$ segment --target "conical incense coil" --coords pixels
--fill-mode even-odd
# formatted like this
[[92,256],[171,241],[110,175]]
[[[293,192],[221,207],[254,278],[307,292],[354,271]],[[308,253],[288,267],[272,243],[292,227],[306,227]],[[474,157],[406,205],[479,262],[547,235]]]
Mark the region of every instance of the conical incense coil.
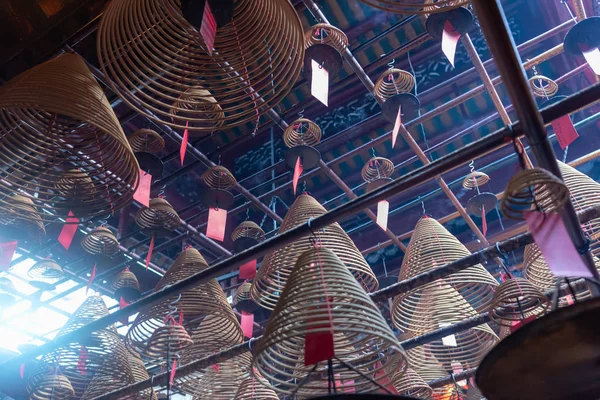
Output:
[[193,343],[189,335],[183,326],[175,324],[173,325],[168,324],[158,328],[153,333],[148,342],[146,354],[153,359],[166,358],[169,354],[173,354],[181,351]]
[[482,172],[474,171],[467,174],[462,183],[463,188],[470,190],[474,189],[479,188],[491,180],[488,175]]
[[139,282],[137,278],[133,272],[132,272],[127,268],[119,272],[119,273],[114,280],[112,285],[113,289],[117,290],[125,288],[130,288],[139,290],[140,288]]
[[310,120],[305,118],[300,118],[291,123],[284,131],[283,138],[285,145],[289,148],[297,147],[302,145],[306,146],[315,147],[320,142],[322,135],[321,129],[317,124]]
[[245,363],[240,363],[240,356],[227,360],[206,368],[202,374],[197,374],[193,380],[189,380],[190,376],[183,379],[188,379],[187,384],[182,385],[177,382],[177,387],[187,394],[193,395],[195,400],[229,400],[233,399],[239,387],[241,381],[249,377],[250,354],[247,352],[242,355]]
[[348,39],[344,32],[338,28],[328,24],[320,23],[310,27],[312,28],[304,33],[304,46],[307,48],[318,44],[330,46],[336,50],[341,54],[345,52],[348,46]]
[[555,211],[561,209],[569,199],[569,191],[563,182],[558,178],[547,171],[539,168],[533,168],[520,171],[512,177],[507,186],[500,204],[500,210],[506,217],[519,220],[525,219],[524,212],[535,210],[536,206],[545,211]]
[[557,83],[551,79],[544,76],[536,75],[528,79],[529,85],[534,95],[542,98],[547,99],[553,96],[557,93],[559,88]]
[[143,128],[136,131],[129,137],[129,142],[131,147],[134,152],[158,153],[163,150],[165,146],[165,141],[155,130]]
[[66,198],[72,198],[84,200],[87,200],[93,197],[95,188],[92,180],[86,172],[78,169],[72,169],[64,172],[59,178],[56,183],[56,189],[59,195]]
[[389,160],[385,158],[381,157],[372,157],[368,163],[364,165],[361,171],[361,175],[364,181],[368,183],[380,179],[390,178],[393,174],[394,170],[394,164]]
[[[143,362],[137,353],[135,353],[129,349],[128,354],[129,364],[131,369],[134,380],[134,383],[142,382],[150,378],[150,377],[145,367]],[[139,392],[133,399],[139,400],[157,400],[157,397],[152,388]]]
[[398,94],[406,93],[410,93],[413,89],[415,85],[415,77],[410,73],[400,69],[390,68],[379,77],[376,82],[374,88],[374,96],[378,99],[383,102],[392,97]]
[[[221,14],[215,12],[217,27],[214,43],[214,51],[211,56],[198,26],[187,20],[177,2],[158,0],[119,0],[110,3],[103,13],[98,30],[98,59],[108,83],[131,108],[146,116],[183,132],[187,125],[190,132],[211,133],[217,125],[224,129],[256,121],[259,116],[269,111],[285,97],[298,79],[304,57],[304,48],[302,26],[294,7],[287,0],[236,0],[231,21],[220,21]],[[207,90],[206,96],[196,93],[190,96],[188,91]],[[220,110],[218,119],[214,119],[217,104]]]
[[36,385],[29,393],[31,399],[40,400],[64,400],[71,399],[75,394],[75,393],[68,378],[63,375],[55,374],[57,375],[50,375],[40,378]]
[[415,372],[412,368],[408,367],[405,373],[395,375],[392,381],[393,385],[401,396],[412,396],[419,399],[433,399],[433,390],[421,376]]
[[240,285],[235,294],[233,301],[233,306],[239,311],[244,311],[251,312],[255,311],[258,306],[250,296],[250,291],[252,286],[252,282],[245,282]]
[[201,175],[202,179],[209,188],[221,190],[226,190],[230,189],[236,185],[237,183],[236,179],[228,169],[224,167],[219,165],[220,166],[215,166],[208,169]]
[[243,380],[240,384],[235,396],[233,400],[279,400],[279,398],[271,386],[264,378],[258,377],[252,377]]
[[[429,351],[422,346],[420,346],[415,348],[407,350],[406,353],[409,363],[412,367],[417,375],[421,377],[426,382],[428,382],[447,377],[448,373]],[[438,400],[460,400],[454,384],[449,384],[436,388],[432,388],[433,392],[433,399]]]
[[0,151],[0,206],[0,210],[5,210],[11,206],[8,196],[19,190],[19,194],[32,200],[38,208],[49,212],[40,212],[39,217],[50,222],[66,217],[71,210],[73,201],[82,200],[74,198],[66,183],[58,181],[63,178],[65,157],[61,154],[69,154],[69,164],[81,165],[90,181],[86,182],[84,194],[85,206],[77,213],[80,219],[109,214],[131,203],[132,197],[137,185],[139,167],[120,125],[102,89],[94,78],[81,57],[73,54],[64,54],[13,78],[0,89]]
[[434,2],[430,0],[360,0],[364,3],[376,8],[386,11],[394,13],[410,15],[411,14],[425,14],[440,13],[468,4],[469,0],[438,0]]
[[44,224],[40,215],[35,205],[31,199],[17,194],[14,194],[9,197],[8,204],[2,205],[0,211],[0,224],[9,226],[13,229],[21,229],[28,233],[28,237],[40,239],[44,238],[46,233]]
[[[456,299],[457,303],[453,305],[460,313],[460,307],[465,307],[464,312],[469,313],[474,309],[479,312],[486,311],[494,294],[494,288],[499,284],[480,263],[435,282],[430,283],[419,288],[402,294],[396,297],[394,303],[393,318],[394,322],[401,330],[422,333],[439,328],[439,326],[428,326],[421,328],[411,328],[406,325],[406,319],[411,317],[416,311],[415,306],[424,300],[423,293],[431,288],[436,289],[443,283],[449,294],[449,299]],[[423,217],[418,221],[402,263],[398,280],[402,281],[470,255],[469,251],[462,243],[433,218]],[[460,295],[456,295],[452,288],[458,291]],[[470,300],[467,304],[462,297]],[[445,290],[441,290],[440,295],[444,294]]]
[[31,279],[38,280],[53,280],[58,279],[62,277],[64,272],[62,268],[53,260],[49,259],[45,259],[37,262],[28,270],[27,274]]
[[[301,254],[314,247],[313,242],[317,241],[323,246],[334,252],[351,272],[362,287],[368,292],[376,290],[378,283],[374,274],[362,255],[353,242],[338,223],[333,223],[315,233],[317,238],[307,237],[298,240],[265,256],[254,280],[251,295],[254,300],[264,308],[273,309],[286,283],[287,279]],[[278,232],[279,233],[285,232],[298,225],[305,223],[310,219],[323,215],[327,211],[314,198],[304,193],[297,198],[290,208]]]
[[81,242],[81,245],[86,252],[90,254],[109,257],[113,257],[120,252],[119,242],[111,230],[105,227],[99,227],[94,229],[83,238]]
[[550,302],[546,296],[537,288],[533,284],[522,278],[515,277],[508,279],[500,284],[495,293],[489,311],[490,318],[499,325],[510,326],[528,317],[533,315],[537,317],[544,315],[550,306]]
[[[377,308],[338,257],[330,249],[319,247],[308,251],[300,256],[292,272],[254,353],[253,365],[261,376],[279,383],[274,389],[279,392],[290,394],[299,384],[300,380],[294,380],[298,367],[298,362],[304,355],[304,344],[306,335],[323,331],[323,321],[329,321],[335,343],[335,335],[344,334],[344,348],[351,348],[351,352],[338,351],[334,357],[350,364],[367,375],[380,373],[387,376],[404,371],[406,367],[406,360],[399,343]],[[344,370],[345,378],[354,380],[354,387],[357,393],[366,393],[380,389],[371,382],[334,359],[334,374]],[[323,383],[327,378],[320,374],[316,374],[302,385],[302,390],[321,390]],[[308,375],[312,367],[301,364],[304,376]]]
[[135,223],[139,226],[141,231],[149,236],[167,236],[177,228],[181,223],[179,216],[170,204],[164,198],[152,198],[149,203],[149,207],[142,207],[137,213],[135,217]]
[[265,233],[261,227],[255,223],[251,221],[244,221],[234,229],[231,235],[232,241],[236,241],[243,238],[250,238],[260,242],[264,237]]

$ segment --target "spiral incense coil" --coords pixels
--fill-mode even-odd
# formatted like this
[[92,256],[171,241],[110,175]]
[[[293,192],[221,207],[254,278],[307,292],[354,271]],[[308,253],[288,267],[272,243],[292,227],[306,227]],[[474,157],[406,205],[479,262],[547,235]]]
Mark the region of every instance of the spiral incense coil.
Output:
[[119,242],[110,229],[102,226],[94,229],[82,239],[81,244],[84,250],[89,254],[109,257],[113,257],[120,252]]
[[193,343],[189,335],[183,326],[175,324],[176,325],[165,325],[155,330],[149,340],[147,348],[146,354],[153,359],[166,358],[169,353],[173,354],[181,351]]
[[[338,223],[333,223],[315,233],[315,238],[309,237],[302,238],[270,253],[265,256],[254,279],[251,295],[255,302],[261,306],[270,309],[274,308],[292,270],[301,254],[314,247],[315,240],[336,254],[355,277],[363,289],[369,292],[376,290],[378,285],[375,275],[354,243]],[[284,232],[326,213],[325,208],[309,195],[305,193],[296,198],[284,219],[278,233]]]
[[120,272],[115,278],[112,284],[114,290],[117,291],[120,289],[133,289],[139,291],[140,287],[139,282],[135,274],[128,269],[130,268],[126,268]]
[[93,182],[89,175],[84,171],[77,169],[71,169],[64,172],[58,179],[56,183],[56,189],[58,194],[62,197],[80,199],[84,201],[88,200],[94,196],[94,190],[95,190]]
[[56,375],[51,375],[40,378],[40,379],[35,388],[32,389],[29,393],[31,399],[40,400],[67,400],[76,395],[71,384],[67,377],[58,374]]
[[[407,350],[406,353],[409,363],[418,375],[426,382],[434,381],[440,379],[446,378],[448,374],[447,370],[442,367],[438,360],[423,346],[420,346]],[[456,390],[456,386],[452,383],[441,387],[433,388],[433,399],[438,400],[462,400]],[[452,371],[452,368],[448,368],[448,371]]]
[[534,315],[537,317],[544,315],[550,306],[550,302],[546,296],[537,288],[533,284],[522,278],[515,277],[508,279],[500,284],[496,291],[489,310],[490,318],[498,324],[505,326],[512,326],[514,322],[518,322],[527,317]]
[[241,302],[243,302],[252,301],[250,294],[251,286],[252,288],[252,283],[250,282],[244,282],[238,288],[234,297],[233,303],[234,307]]
[[258,399],[263,400],[279,400],[279,398],[271,386],[264,378],[258,377],[252,377],[243,380],[240,384],[237,392],[233,400],[254,400]]
[[310,120],[305,118],[300,118],[291,123],[284,131],[283,138],[285,145],[289,148],[297,147],[302,145],[306,146],[315,147],[320,142],[322,135],[321,129],[317,124]]
[[544,76],[539,75],[535,75],[528,80],[529,85],[534,95],[542,98],[547,99],[553,96],[557,93],[559,88],[557,83],[553,80]]
[[165,141],[155,130],[143,128],[136,131],[129,137],[129,142],[131,147],[134,152],[158,153],[163,150],[165,146]]
[[569,199],[569,191],[564,183],[558,178],[547,171],[539,168],[533,168],[520,171],[512,177],[507,186],[500,204],[500,209],[504,216],[512,219],[521,220],[525,218],[524,213],[528,211],[534,210],[536,206],[545,211],[556,211],[562,208]]
[[149,201],[149,208],[143,207],[138,211],[135,217],[135,221],[142,232],[149,236],[158,235],[168,235],[176,229],[181,223],[180,217],[170,204],[164,198],[154,198]]
[[218,165],[208,169],[203,173],[201,177],[207,186],[213,189],[223,190],[227,190],[233,188],[237,183],[236,179],[230,171],[226,168],[222,166]]
[[477,188],[489,182],[490,179],[488,175],[482,172],[474,171],[467,174],[462,183],[463,188],[468,190],[472,190]]
[[231,237],[232,241],[236,241],[243,238],[251,238],[259,241],[264,238],[265,233],[260,226],[255,223],[248,220],[244,221],[233,230]]
[[382,102],[398,94],[406,93],[410,93],[413,89],[415,85],[415,77],[410,73],[400,69],[390,68],[379,77],[376,82],[374,88],[374,96]]
[[378,9],[394,13],[407,15],[412,14],[428,14],[445,12],[458,7],[468,4],[469,0],[438,0],[433,2],[430,0],[361,0],[362,2]]
[[41,217],[34,203],[30,198],[15,194],[14,194],[9,197],[8,202],[11,204],[2,205],[0,211],[0,224],[9,226],[16,229],[21,229],[29,233],[29,237],[40,239],[44,238],[46,234],[45,227]]
[[[8,212],[13,207],[9,195],[16,193],[33,201],[41,212],[32,216],[21,214],[20,218],[55,222],[59,218],[65,219],[72,208],[73,201],[85,200],[85,206],[77,210],[80,219],[109,214],[131,203],[138,181],[139,167],[120,125],[102,89],[92,75],[81,57],[71,54],[64,54],[17,76],[0,88],[0,211]],[[84,199],[73,198],[68,182],[58,182],[64,178],[65,164],[68,160],[69,165],[81,166],[88,179],[83,192]]]
[[241,382],[249,376],[248,368],[250,363],[250,355],[248,351],[245,354],[245,366],[239,364],[237,360],[241,356],[218,363],[215,368],[211,367],[206,368],[203,374],[199,375],[193,380],[189,381],[187,385],[183,385],[178,384],[177,387],[187,394],[192,395],[195,400],[229,400],[233,399],[239,387]]
[[[134,379],[134,383],[142,382],[150,378],[145,366],[138,354],[130,350],[128,352],[128,357],[129,363],[132,373]],[[137,396],[132,397],[137,400],[157,400],[157,397],[152,388],[141,391]]]
[[426,399],[430,400],[433,399],[433,390],[421,376],[415,372],[412,368],[408,367],[404,374],[396,374],[392,380],[392,383],[398,392],[399,395],[404,396],[412,396],[416,398],[425,400]]
[[[399,343],[376,306],[340,259],[331,250],[319,246],[300,255],[277,304],[257,345],[252,362],[258,373],[266,379],[280,383],[274,388],[277,392],[290,394],[310,372],[313,367],[298,363],[304,354],[304,342],[307,335],[332,330],[335,345],[337,335],[342,334],[345,338],[342,351],[338,343],[334,357],[350,364],[367,375],[381,374],[389,379],[396,373],[403,373],[406,367],[406,359]],[[353,380],[356,393],[367,393],[380,389],[360,374],[343,366],[333,358],[334,373],[344,371],[344,378]],[[315,374],[302,385],[302,390],[322,390],[327,381],[326,374]],[[295,379],[299,373],[303,379]]]
[[312,28],[304,33],[304,47],[306,49],[314,45],[320,44],[329,46],[335,49],[341,54],[345,52],[348,46],[348,39],[344,32],[336,27],[324,23],[320,23],[310,27]]
[[235,0],[233,20],[217,29],[212,56],[208,52],[201,32],[187,21],[181,13],[179,2],[171,0],[119,0],[110,3],[103,13],[98,30],[98,59],[108,83],[131,108],[152,119],[182,131],[188,126],[190,132],[211,133],[216,125],[223,129],[256,121],[259,116],[269,111],[287,95],[297,80],[301,71],[304,54],[302,25],[293,6],[287,0]]
[[393,175],[394,169],[394,164],[389,160],[385,158],[381,157],[372,157],[368,163],[364,165],[361,171],[361,176],[365,182],[372,182],[376,180],[385,178],[389,178]]
[[53,280],[58,279],[62,277],[64,272],[62,268],[53,260],[49,259],[45,259],[37,262],[28,270],[27,274],[31,279],[36,280]]

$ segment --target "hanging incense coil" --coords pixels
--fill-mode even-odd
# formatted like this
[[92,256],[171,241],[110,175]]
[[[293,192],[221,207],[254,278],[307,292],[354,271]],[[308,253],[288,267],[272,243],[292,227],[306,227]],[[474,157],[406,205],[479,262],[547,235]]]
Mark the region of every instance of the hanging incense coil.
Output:
[[416,0],[361,0],[362,2],[378,9],[394,13],[407,15],[412,14],[428,14],[445,12],[458,7],[468,4],[469,0]]
[[[150,377],[145,367],[143,362],[137,353],[135,353],[130,350],[128,352],[128,357],[129,363],[132,373],[134,379],[134,383],[142,382],[150,378]],[[157,397],[152,388],[139,392],[138,396],[139,400],[157,400]]]
[[0,224],[9,226],[11,230],[7,230],[12,238],[19,238],[21,237],[42,240],[46,234],[45,227],[41,217],[33,201],[29,198],[16,194],[12,194],[7,201],[11,204],[2,205],[0,211]]
[[285,145],[289,148],[300,146],[309,146],[314,147],[320,142],[322,135],[321,129],[317,124],[310,120],[305,118],[300,118],[291,123],[284,131],[283,138]]
[[[35,67],[4,84],[0,91],[0,210],[9,213],[14,209],[9,196],[16,193],[31,200],[41,212],[28,217],[22,213],[19,218],[50,221],[66,218],[74,202],[84,202],[85,206],[76,209],[77,218],[84,219],[109,214],[131,203],[138,181],[138,165],[120,125],[102,89],[92,75],[81,57],[73,54],[65,54]],[[74,176],[63,166],[67,164],[81,167],[86,181],[75,180],[84,185],[80,188],[68,181]],[[74,194],[82,194],[83,198],[73,198]]]
[[135,221],[143,233],[149,236],[169,236],[181,223],[180,217],[170,204],[163,198],[152,198],[149,202],[149,207],[142,207],[137,213],[135,217]]
[[[407,350],[406,353],[409,363],[417,374],[426,382],[434,381],[438,379],[446,378],[449,375],[439,362],[424,346],[418,346],[418,347]],[[461,400],[454,384],[449,384],[436,388],[432,388],[433,392],[433,399],[438,400]]]
[[38,280],[54,280],[58,279],[62,277],[64,272],[62,268],[54,260],[50,259],[45,259],[37,262],[28,270],[27,274],[31,279]]
[[467,174],[462,183],[463,188],[468,190],[472,190],[480,187],[489,182],[490,179],[488,175],[482,172],[474,171]]
[[[203,374],[199,375],[193,380],[189,380],[189,375],[187,385],[182,385],[178,382],[177,387],[181,389],[184,393],[192,395],[195,400],[229,400],[233,399],[240,386],[240,382],[249,377],[250,354],[246,351],[245,356],[245,366],[239,363],[240,356],[226,361],[220,362],[213,367],[206,368]],[[258,387],[262,385],[257,383]]]
[[368,163],[364,165],[361,171],[361,175],[364,181],[368,183],[380,179],[390,178],[393,174],[394,170],[394,164],[389,160],[385,158],[381,157],[372,157]]
[[544,315],[550,306],[550,302],[546,296],[537,288],[533,284],[522,278],[514,277],[508,279],[500,284],[496,291],[489,310],[490,318],[498,324],[504,326],[512,326],[513,324],[533,315],[537,317]]
[[382,102],[398,94],[406,93],[410,93],[413,89],[415,85],[415,78],[411,73],[397,68],[390,68],[379,77],[376,82],[374,88],[374,96]]
[[202,175],[202,179],[209,188],[220,190],[227,190],[233,188],[237,183],[236,179],[230,171],[226,168],[222,166],[218,165],[206,170]]
[[[269,380],[275,379],[279,384],[274,388],[277,392],[290,394],[302,380],[293,380],[299,372],[303,379],[310,373],[312,366],[297,365],[300,358],[304,356],[305,335],[323,331],[323,321],[330,321],[335,344],[335,336],[340,334],[344,336],[343,350],[337,347],[335,357],[348,363],[367,375],[380,373],[390,379],[392,374],[404,372],[406,365],[406,359],[399,343],[377,308],[340,259],[331,250],[319,246],[300,255],[277,304],[258,343],[252,362],[259,374]],[[380,389],[355,371],[345,369],[337,360],[333,358],[334,374],[344,370],[344,378],[353,380],[356,393],[367,393]],[[301,390],[322,390],[327,377],[316,373],[313,379],[305,380]]]
[[[308,250],[313,248],[315,239],[310,237],[304,237],[270,253],[265,256],[254,280],[251,295],[255,302],[264,308],[273,309],[300,255]],[[336,254],[354,276],[364,290],[370,292],[377,289],[378,283],[375,275],[354,243],[338,223],[333,223],[315,233],[316,241]],[[277,233],[285,232],[297,226],[326,213],[325,208],[309,195],[305,193],[296,198]]]
[[392,380],[392,383],[398,392],[399,395],[404,396],[412,396],[419,399],[433,399],[433,390],[421,376],[415,372],[412,368],[408,367],[404,374],[396,374]]
[[246,220],[248,221],[244,221],[233,230],[231,237],[232,241],[237,241],[246,238],[250,238],[258,242],[264,238],[265,233],[260,226],[252,221]]
[[183,326],[175,324],[173,325],[167,325],[157,328],[152,334],[148,342],[146,354],[153,359],[166,358],[169,353],[173,354],[181,351],[193,343],[189,335]]
[[233,302],[233,306],[239,311],[243,311],[253,313],[259,307],[250,296],[250,291],[252,286],[252,282],[243,282],[237,290],[234,297]]
[[111,230],[103,226],[94,229],[90,232],[82,239],[81,244],[82,248],[89,254],[98,256],[113,257],[120,252],[119,242]]
[[67,400],[76,395],[68,378],[63,375],[55,374],[57,375],[49,375],[41,378],[35,387],[29,393],[31,399],[40,400]]
[[524,213],[533,210],[537,207],[545,211],[555,211],[561,209],[569,199],[569,191],[564,183],[558,178],[547,171],[539,168],[532,168],[520,171],[512,177],[507,186],[500,204],[500,209],[504,216],[512,219],[521,220],[525,218]]
[[529,85],[534,95],[546,99],[553,96],[557,93],[559,88],[557,83],[551,79],[540,75],[536,75],[528,79]]
[[345,33],[338,28],[328,24],[320,23],[310,27],[312,28],[304,33],[304,45],[305,49],[315,45],[325,45],[333,48],[341,54],[345,52],[348,46],[348,39]]
[[253,377],[244,380],[240,383],[239,388],[233,400],[254,400],[258,399],[263,400],[279,400],[279,398],[267,381],[261,377]]
[[91,197],[94,190],[94,185],[92,180],[86,172],[78,169],[72,169],[65,171],[57,181],[56,188],[59,195],[68,198],[80,198],[85,200]]
[[118,274],[113,281],[112,285],[115,292],[115,297],[118,299],[122,297],[127,301],[135,300],[139,297],[140,293],[140,287],[139,282],[135,274],[129,270],[128,266]]
[[218,25],[214,43],[214,53],[209,55],[199,26],[195,27],[182,14],[179,3],[156,0],[117,0],[108,6],[102,16],[98,30],[98,59],[107,80],[127,105],[145,116],[182,131],[188,126],[190,132],[211,133],[216,125],[224,129],[250,122],[255,123],[259,116],[269,111],[285,97],[299,77],[304,56],[303,35],[301,23],[293,6],[286,0],[236,0],[232,21],[223,25],[219,19],[219,13],[215,13]]
[[163,138],[155,131],[151,129],[144,128],[136,131],[129,137],[129,142],[131,147],[134,152],[158,153],[163,150],[165,146],[165,142]]

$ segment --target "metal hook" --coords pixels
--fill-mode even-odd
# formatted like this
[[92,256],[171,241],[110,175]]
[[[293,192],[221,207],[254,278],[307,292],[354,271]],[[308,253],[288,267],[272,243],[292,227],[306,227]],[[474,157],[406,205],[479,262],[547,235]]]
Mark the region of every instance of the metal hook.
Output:
[[250,218],[250,209],[249,207],[246,211],[246,220],[249,220]]
[[159,198],[163,198],[163,200],[166,196],[165,195],[166,184],[162,186],[159,191],[158,196]]
[[304,113],[305,109],[303,108],[302,110],[298,112],[298,116],[301,118],[304,118]]
[[469,162],[470,172],[473,173],[475,171],[474,160],[471,160],[470,164]]
[[389,64],[387,64],[389,68],[390,69],[394,68],[395,58],[391,61],[387,63]]
[[376,156],[376,152],[374,147],[371,147],[371,149],[372,157],[375,158]]
[[423,200],[421,200],[422,210],[424,216],[426,213],[425,205]]

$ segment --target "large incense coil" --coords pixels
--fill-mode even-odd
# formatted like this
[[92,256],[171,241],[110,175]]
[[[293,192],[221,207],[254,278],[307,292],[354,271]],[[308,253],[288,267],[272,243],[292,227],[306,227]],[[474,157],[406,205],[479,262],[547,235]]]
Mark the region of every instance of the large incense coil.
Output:
[[241,381],[241,382],[234,398],[234,400],[279,400],[279,398],[267,381],[263,378],[254,376]]
[[[113,2],[105,9],[98,30],[98,59],[109,84],[131,108],[152,119],[182,131],[188,126],[191,132],[211,133],[216,125],[224,129],[250,122],[255,123],[257,118],[268,111],[285,97],[299,77],[304,56],[304,48],[302,26],[293,6],[286,0],[235,0],[233,20],[223,26],[218,26],[215,38],[213,56],[209,55],[199,28],[191,25],[181,13],[179,2],[172,0],[119,0]],[[203,96],[198,93],[188,97],[181,94],[199,88],[208,92]],[[215,114],[213,99],[221,110]],[[212,124],[206,124],[215,115]]]
[[413,89],[415,85],[415,78],[411,73],[397,68],[390,68],[379,77],[375,83],[374,88],[374,96],[382,102],[398,94],[406,93],[410,93]]
[[[298,362],[303,358],[305,336],[312,333],[332,331],[335,343],[337,335],[343,334],[344,339],[342,349],[338,340],[335,357],[348,363],[364,374],[381,373],[389,378],[396,373],[402,373],[406,367],[406,359],[399,343],[375,305],[342,262],[332,251],[324,247],[310,249],[300,256],[292,272],[254,353],[253,364],[259,374],[272,382],[278,382],[274,389],[279,392],[289,394],[298,386],[297,376],[299,372],[303,379],[313,368]],[[367,393],[380,389],[355,371],[347,369],[334,359],[334,374],[343,371],[345,379],[353,379],[356,393]],[[322,390],[326,376],[317,373],[302,385],[302,390]],[[330,321],[330,325],[322,322]]]
[[314,45],[326,45],[331,47],[338,51],[341,55],[345,52],[348,46],[348,39],[344,32],[338,28],[328,24],[321,23],[313,25],[310,30],[306,31],[304,35],[304,45],[306,49]]
[[404,396],[412,396],[419,399],[428,400],[433,399],[433,390],[422,377],[411,368],[409,366],[404,374],[396,374],[392,380],[392,383],[398,392],[399,395]]
[[149,207],[142,207],[136,214],[135,221],[143,233],[149,236],[167,236],[177,228],[181,223],[180,217],[170,204],[164,198],[152,198],[149,202]]
[[[42,356],[40,362],[32,373],[27,383],[27,388],[30,393],[34,392],[43,378],[48,375],[48,370],[58,368],[62,374],[68,378],[75,393],[75,398],[83,398],[85,392],[88,399],[101,393],[101,387],[108,391],[133,383],[133,376],[128,363],[128,354],[114,326],[114,324],[87,335],[79,337],[77,341],[60,347]],[[57,338],[67,335],[90,323],[108,315],[108,308],[100,296],[89,296],[73,314],[62,329],[58,332]],[[93,378],[97,380],[97,384],[91,385]]]
[[[181,293],[181,297],[175,295],[159,303],[148,306],[141,309],[126,335],[125,340],[126,345],[144,357],[148,355],[148,343],[153,333],[159,328],[165,325],[165,320],[173,311],[174,306],[178,311],[176,315],[183,314],[183,326],[190,334],[195,344],[187,348],[182,355],[184,359],[186,352],[195,351],[196,345],[200,346],[209,342],[208,337],[217,337],[227,338],[231,336],[242,337],[241,329],[222,289],[216,280],[212,280],[194,287]],[[153,292],[159,291],[166,286],[176,283],[208,268],[206,261],[196,249],[188,248],[180,254],[158,283]],[[213,317],[218,317],[223,323],[216,323]],[[206,320],[215,323],[202,323]],[[198,344],[196,337],[200,340]],[[235,321],[234,325],[231,321]]]
[[233,188],[237,183],[236,179],[230,171],[226,168],[222,166],[218,165],[208,169],[203,173],[201,177],[207,186],[213,189],[222,190],[227,190]]
[[165,142],[163,138],[155,131],[151,129],[143,128],[136,131],[130,135],[129,140],[130,145],[133,151],[137,152],[158,153],[163,150],[165,146]]
[[559,88],[557,83],[551,79],[544,76],[539,75],[535,75],[528,79],[529,85],[532,91],[535,96],[540,97],[546,99],[553,96],[557,93]]
[[361,176],[365,182],[372,182],[381,179],[389,178],[393,175],[394,171],[394,164],[388,159],[381,157],[372,157],[363,167],[361,171]]
[[469,0],[439,0],[435,1],[429,0],[361,0],[362,2],[378,9],[394,13],[403,14],[428,14],[445,12],[458,7],[468,4]]
[[[65,219],[73,207],[73,202],[85,202],[76,211],[77,218],[84,219],[109,214],[130,204],[137,185],[139,170],[138,165],[120,125],[103,91],[94,78],[81,57],[71,54],[65,54],[35,67],[17,76],[2,86],[0,95],[0,211],[9,212],[14,206],[7,196],[16,193],[33,201],[39,210],[48,211],[30,216],[23,214],[18,216],[25,219],[55,221],[59,218]],[[73,165],[79,166],[91,181],[83,198],[75,198],[60,189],[68,187],[57,183]]]
[[41,240],[46,235],[45,227],[39,212],[31,199],[17,194],[13,194],[8,199],[8,204],[2,205],[2,209],[0,209],[0,224],[10,226],[11,229],[17,229],[25,231],[29,237]]
[[250,238],[260,242],[264,237],[265,233],[261,227],[257,224],[252,221],[246,220],[248,221],[244,221],[234,229],[231,235],[231,238],[234,242],[243,238]]
[[538,317],[544,315],[550,306],[550,302],[546,296],[535,286],[530,282],[522,278],[514,277],[502,282],[496,290],[494,297],[490,306],[489,313],[491,320],[502,326],[511,326],[515,323],[530,316],[534,316]]
[[467,174],[463,180],[462,185],[464,189],[470,190],[478,188],[487,183],[490,179],[488,175],[482,172],[474,171]]
[[37,262],[28,270],[27,274],[31,279],[38,280],[53,280],[58,279],[62,277],[64,273],[63,269],[54,260],[50,259],[45,259]]
[[88,254],[109,257],[113,257],[120,252],[120,246],[116,237],[111,230],[103,226],[94,229],[90,232],[82,239],[81,244],[82,247]]
[[[194,400],[229,400],[233,399],[238,389],[241,382],[249,377],[250,354],[246,351],[242,356],[238,356],[234,359],[227,360],[210,367],[206,368],[203,374],[197,374],[194,380],[189,380],[190,376],[183,379],[188,378],[187,384],[182,385],[178,383],[176,386],[186,393],[194,396]],[[242,364],[239,359],[245,359]]]
[[[129,364],[131,369],[134,380],[134,383],[142,382],[150,378],[150,377],[145,367],[143,362],[137,353],[135,353],[129,349],[128,354]],[[157,397],[152,388],[141,391],[138,395],[139,400],[157,400]]]
[[569,199],[569,191],[564,183],[560,179],[549,172],[540,168],[532,168],[520,171],[512,177],[504,192],[500,205],[500,209],[504,216],[512,219],[521,220],[525,218],[524,213],[533,210],[538,207],[543,210],[550,211],[560,210]]
[[[313,247],[314,239],[310,237],[304,237],[266,255],[263,260],[254,280],[251,295],[254,300],[264,308],[273,309],[299,256]],[[377,279],[362,255],[353,242],[338,223],[333,223],[315,233],[321,245],[333,251],[350,271],[362,287],[368,292],[375,291],[378,287]],[[297,226],[326,213],[325,208],[309,195],[305,193],[298,196],[286,215],[278,233],[285,232]]]
[[31,399],[40,400],[67,400],[72,398],[75,394],[68,378],[63,375],[56,374],[54,375],[50,375],[40,378],[35,388],[32,389],[29,393]]
[[71,169],[64,172],[58,179],[56,183],[56,189],[58,194],[62,197],[80,199],[83,201],[89,200],[93,196],[94,186],[92,179],[86,172],[78,169]]
[[175,324],[173,325],[167,325],[157,328],[153,333],[148,342],[146,354],[154,360],[168,357],[169,354],[173,354],[181,351],[193,343],[189,335],[183,326]]
[[305,118],[299,118],[290,124],[284,131],[283,138],[285,145],[289,148],[300,146],[306,146],[315,147],[320,142],[322,135],[322,129],[314,122]]
[[129,270],[129,267],[119,272],[113,281],[112,285],[114,290],[117,291],[121,289],[133,289],[139,291],[140,287],[139,282],[135,274]]

